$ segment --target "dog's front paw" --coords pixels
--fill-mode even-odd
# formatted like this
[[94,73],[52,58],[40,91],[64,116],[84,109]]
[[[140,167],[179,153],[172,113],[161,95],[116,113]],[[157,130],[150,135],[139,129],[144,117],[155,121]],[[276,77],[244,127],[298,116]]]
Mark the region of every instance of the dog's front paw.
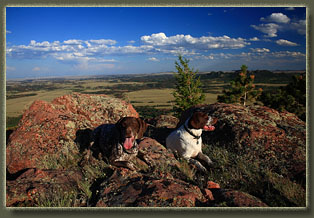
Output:
[[212,160],[208,158],[206,161],[206,162],[208,166],[208,167],[212,167],[214,164]]
[[190,158],[192,159],[189,159],[189,162],[195,165],[199,171],[203,172],[204,173],[208,173],[207,169],[198,161],[194,159]]
[[199,166],[200,171],[205,174],[209,173],[208,172],[208,170],[203,166]]

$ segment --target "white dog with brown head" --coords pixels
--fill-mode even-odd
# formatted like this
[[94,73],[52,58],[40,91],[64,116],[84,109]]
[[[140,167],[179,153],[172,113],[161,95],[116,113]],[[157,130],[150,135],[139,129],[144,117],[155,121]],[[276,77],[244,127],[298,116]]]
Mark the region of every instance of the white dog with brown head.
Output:
[[212,165],[212,162],[208,156],[202,153],[202,140],[201,136],[203,131],[212,131],[216,128],[213,126],[217,121],[217,119],[210,116],[206,113],[201,111],[195,110],[191,116],[178,128],[171,133],[166,139],[166,144],[167,148],[175,152],[180,156],[186,159],[190,163],[195,164],[199,170],[206,173],[207,169]]

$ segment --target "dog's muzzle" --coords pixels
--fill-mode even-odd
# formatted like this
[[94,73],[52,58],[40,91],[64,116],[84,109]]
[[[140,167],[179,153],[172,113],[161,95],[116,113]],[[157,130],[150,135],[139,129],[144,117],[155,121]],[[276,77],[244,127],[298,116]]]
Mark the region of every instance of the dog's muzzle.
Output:
[[138,145],[134,137],[129,137],[131,138],[125,138],[124,142],[120,145],[122,146],[124,151],[127,153],[132,154],[130,153],[134,153],[134,150],[136,150],[138,146]]

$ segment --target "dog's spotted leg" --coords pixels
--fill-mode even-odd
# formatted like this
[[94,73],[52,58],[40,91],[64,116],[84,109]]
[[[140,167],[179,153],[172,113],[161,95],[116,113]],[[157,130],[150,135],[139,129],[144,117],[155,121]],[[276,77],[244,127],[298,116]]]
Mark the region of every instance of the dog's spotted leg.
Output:
[[133,171],[137,170],[136,169],[134,164],[128,161],[116,161],[112,163],[114,166],[127,168]]
[[150,158],[149,155],[147,155],[141,151],[139,149],[137,157],[141,160],[145,162],[148,166],[152,167],[154,164],[152,163],[154,163],[153,159]]
[[206,168],[197,160],[192,158],[189,158],[187,159],[189,163],[194,164],[201,172],[206,173],[208,172]]
[[209,167],[209,168],[213,166],[213,163],[211,159],[206,155],[201,152],[200,151],[196,157],[196,159],[197,159],[202,163],[208,167]]

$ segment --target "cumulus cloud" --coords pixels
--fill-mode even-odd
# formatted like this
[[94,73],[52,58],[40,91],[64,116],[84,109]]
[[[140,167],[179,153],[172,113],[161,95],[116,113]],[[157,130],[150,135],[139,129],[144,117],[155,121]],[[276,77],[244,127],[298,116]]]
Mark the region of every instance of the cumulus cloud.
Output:
[[[39,42],[32,40],[29,44],[23,45],[16,45],[8,46],[6,52],[8,58],[23,59],[35,59],[52,58],[62,63],[71,64],[74,68],[82,70],[93,69],[109,69],[117,66],[113,63],[117,62],[113,57],[133,54],[138,55],[148,55],[147,61],[160,61],[155,55],[165,54],[176,55],[180,54],[185,56],[189,56],[189,59],[198,59],[211,60],[239,58],[247,59],[252,58],[271,57],[302,57],[300,53],[279,53],[275,54],[266,48],[251,48],[250,52],[237,54],[220,52],[228,49],[238,49],[246,47],[253,41],[258,41],[261,39],[254,37],[249,39],[237,38],[232,38],[228,36],[217,36],[219,37],[208,36],[194,37],[190,35],[177,34],[179,35],[168,36],[164,33],[156,33],[140,37],[140,45],[135,45],[131,44],[122,46],[117,45],[117,41],[110,39],[99,39],[83,40],[73,39],[62,41],[45,41]],[[264,32],[268,35],[273,35],[277,33],[276,25],[272,23],[274,26],[268,26]],[[279,41],[279,42],[289,44],[289,42]],[[269,31],[273,27],[276,31]],[[213,53],[218,50],[220,53]]]
[[195,59],[202,60],[221,60],[226,59],[229,61],[248,61],[259,62],[264,61],[265,63],[271,61],[288,61],[292,62],[297,61],[305,61],[306,54],[300,52],[284,51],[271,52],[269,49],[264,48],[260,48],[254,49],[252,47],[251,52],[244,52],[233,54],[235,53],[212,53],[208,55],[203,55],[195,56]]
[[150,61],[156,62],[160,62],[158,61],[160,60],[154,57],[151,57],[147,59]]
[[280,13],[272,13],[271,15],[265,18],[264,17],[260,18],[261,21],[268,22],[283,23],[288,23],[290,22],[290,18],[285,15],[286,14]]
[[100,39],[98,40],[89,40],[90,43],[100,44],[107,45],[113,45],[117,43],[116,40],[106,39]]
[[271,53],[273,57],[281,58],[284,57],[302,58],[304,58],[307,56],[303,53],[299,52],[283,51],[278,51],[280,52],[275,52]]
[[261,40],[257,37],[253,37],[253,38],[248,39],[251,41],[259,41]]
[[291,23],[289,27],[290,27],[294,30],[295,30],[301,35],[305,35],[306,33],[306,20],[298,20],[300,21],[293,22]]
[[209,54],[211,55],[206,55],[196,56],[195,59],[201,59],[210,60],[214,60],[216,55],[217,58],[217,55],[213,54]]
[[263,33],[268,34],[264,36],[269,37],[275,37],[277,36],[277,32],[280,26],[278,24],[272,23],[269,23],[265,24],[261,24],[257,26],[258,25],[252,25],[250,26],[257,30]]
[[204,36],[197,38],[190,35],[184,35],[182,34],[168,37],[165,33],[157,33],[155,34],[142,36],[141,39],[142,42],[148,44],[159,47],[167,48],[176,48],[183,47],[188,49],[190,48],[202,50],[225,48],[233,49],[242,48],[250,44],[245,39],[241,38],[231,38],[227,36],[216,37],[208,36]]
[[281,39],[279,40],[278,40],[275,42],[279,45],[284,46],[298,46],[298,44],[287,40]]
[[[120,48],[114,47],[110,47],[106,45],[116,44],[115,40],[106,39],[94,40],[90,40],[84,41],[82,40],[72,39],[70,40],[66,40],[62,42],[56,41],[51,42],[45,41],[41,42],[37,42],[32,39],[28,45],[15,45],[7,48],[6,52],[9,58],[10,57],[27,59],[40,58],[45,58],[49,56],[54,57],[59,60],[87,59],[92,59],[99,55],[112,52],[112,50],[116,50]],[[126,51],[131,48],[125,47]]]
[[251,48],[251,51],[260,53],[265,52],[270,52],[270,50],[266,48]]
[[284,14],[282,13],[272,13],[271,15],[265,18],[263,17],[259,19],[262,21],[267,22],[269,23],[256,25],[251,25],[251,27],[257,30],[266,34],[265,37],[276,37],[279,30],[282,31],[291,31],[291,30],[295,31],[299,34],[301,35],[305,35],[306,33],[306,20],[295,20],[297,19],[292,20]]
[[242,38],[232,38],[228,36],[210,37],[212,36],[193,37],[190,35],[180,35],[168,36],[164,33],[158,33],[150,35],[145,35],[140,38],[142,45],[133,45],[117,46],[117,41],[110,39],[94,39],[88,40],[70,39],[62,42],[58,41],[46,41],[38,42],[32,39],[28,45],[15,45],[7,47],[7,57],[11,58],[26,59],[38,59],[51,57],[59,61],[68,62],[81,62],[85,61],[104,62],[109,62],[110,58],[107,61],[104,56],[116,55],[115,56],[134,54],[146,54],[150,55],[159,54],[167,54],[176,55],[180,54],[185,55],[197,55],[212,49],[238,49],[250,45],[250,41]]
[[83,41],[84,40],[80,40],[72,39],[71,40],[67,40],[63,42],[64,44],[77,45],[81,45]]

